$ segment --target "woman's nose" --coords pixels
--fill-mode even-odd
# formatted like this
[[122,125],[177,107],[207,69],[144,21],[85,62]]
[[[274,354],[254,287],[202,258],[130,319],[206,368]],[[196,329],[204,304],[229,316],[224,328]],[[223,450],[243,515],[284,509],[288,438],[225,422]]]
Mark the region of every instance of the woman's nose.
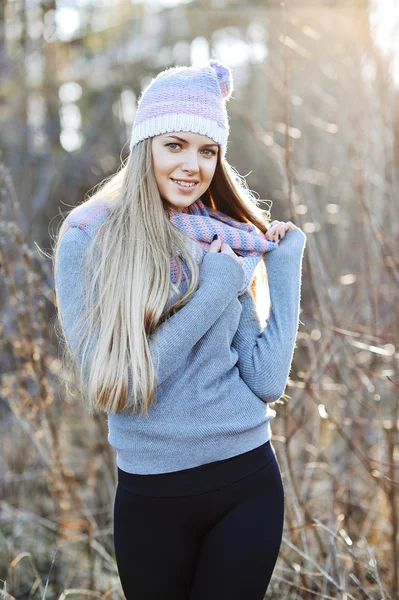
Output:
[[196,172],[199,170],[198,163],[198,159],[196,155],[197,154],[190,156],[189,156],[183,166],[183,169],[192,172]]

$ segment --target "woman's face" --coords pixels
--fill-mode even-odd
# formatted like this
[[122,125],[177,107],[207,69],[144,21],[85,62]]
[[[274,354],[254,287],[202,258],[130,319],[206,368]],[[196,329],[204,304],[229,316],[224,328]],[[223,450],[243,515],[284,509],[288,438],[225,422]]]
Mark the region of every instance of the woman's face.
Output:
[[[215,141],[208,137],[197,133],[185,132],[173,132],[159,135],[152,138],[152,153],[153,165],[156,181],[162,198],[179,211],[189,206],[204,194],[211,182],[216,169],[219,146]],[[179,186],[178,182],[195,182],[195,186],[189,187]]]

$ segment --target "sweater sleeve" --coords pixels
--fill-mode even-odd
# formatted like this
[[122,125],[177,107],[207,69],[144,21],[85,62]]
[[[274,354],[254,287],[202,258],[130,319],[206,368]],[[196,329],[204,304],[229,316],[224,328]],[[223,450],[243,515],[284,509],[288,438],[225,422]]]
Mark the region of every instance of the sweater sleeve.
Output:
[[[222,253],[208,253],[204,256],[200,269],[200,285],[187,304],[158,327],[149,339],[151,353],[157,375],[157,385],[161,384],[181,366],[194,346],[222,314],[231,301],[236,297],[244,282],[244,272],[240,264],[229,255]],[[84,294],[81,273],[84,254],[91,239],[87,233],[78,227],[72,227],[64,235],[60,243],[55,282],[60,309],[64,323],[66,335],[72,352],[76,354],[78,339],[70,333],[75,320],[81,316],[84,310]],[[82,350],[80,348],[76,361],[78,368],[81,369]],[[98,333],[89,343],[89,355],[98,337]]]
[[268,322],[263,330],[255,309],[254,301],[248,290],[239,298],[243,308],[238,328],[233,340],[233,346],[239,354],[238,365],[241,377],[252,391],[265,402],[274,402],[283,395],[290,371],[294,352],[299,320],[303,254],[306,242],[306,235],[298,227],[287,233],[274,251],[266,254],[265,258],[269,282],[271,309]]

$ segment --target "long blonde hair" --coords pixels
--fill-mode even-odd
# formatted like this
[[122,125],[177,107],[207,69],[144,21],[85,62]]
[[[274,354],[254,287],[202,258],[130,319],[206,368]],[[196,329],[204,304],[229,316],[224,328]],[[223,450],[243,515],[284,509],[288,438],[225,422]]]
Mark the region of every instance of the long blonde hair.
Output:
[[[88,200],[74,208],[67,215],[72,215],[82,206],[101,200],[110,208],[109,215],[99,227],[82,260],[83,286],[85,297],[85,306],[73,327],[79,334],[78,349],[73,353],[70,349],[60,309],[56,285],[55,298],[61,343],[64,350],[62,361],[68,372],[65,382],[70,391],[71,376],[77,387],[77,394],[89,412],[137,413],[146,414],[156,397],[156,372],[151,358],[149,340],[156,328],[187,303],[199,286],[199,266],[186,244],[187,237],[171,224],[168,217],[168,207],[158,189],[152,165],[151,137],[137,144],[119,170],[107,180],[103,181]],[[259,207],[260,202],[249,189],[244,178],[219,155],[216,170],[209,188],[201,198],[204,204],[242,222],[252,222],[264,233],[269,223],[269,211]],[[265,324],[270,305],[266,268],[264,261],[259,261],[250,288],[259,318]],[[190,279],[184,296],[178,290],[179,280],[175,286],[170,280],[170,257],[174,257],[182,274],[181,261],[178,250],[189,269]],[[59,248],[63,235],[70,227],[65,218],[58,231],[53,251],[53,265],[54,277],[57,270]],[[167,308],[168,301],[175,291],[180,298],[173,306]],[[76,359],[79,350],[84,344],[82,362],[78,370]],[[128,393],[128,369],[131,369],[132,391]],[[95,244],[101,235],[101,253]]]

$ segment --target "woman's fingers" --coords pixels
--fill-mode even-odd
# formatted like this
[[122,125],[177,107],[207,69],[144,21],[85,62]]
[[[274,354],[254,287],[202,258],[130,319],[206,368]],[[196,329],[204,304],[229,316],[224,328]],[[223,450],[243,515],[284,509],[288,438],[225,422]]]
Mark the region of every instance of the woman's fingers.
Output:
[[221,243],[220,239],[216,239],[211,243],[208,251],[211,252],[220,252]]
[[271,241],[276,241],[276,242],[280,241],[282,233],[283,233],[283,227],[284,223],[277,221],[273,221],[265,235],[266,238]]
[[237,255],[228,243],[223,243],[221,247],[221,252],[226,253],[233,257],[236,260],[242,265],[243,263],[243,258]]
[[221,239],[216,239],[211,243],[208,251],[210,252],[214,252],[218,253],[221,252],[226,253],[230,255],[241,264],[242,267],[244,260],[241,256],[237,255],[230,246],[229,244],[225,243],[221,243]]
[[289,231],[297,227],[290,221],[284,222],[275,220],[271,222],[271,223],[269,228],[265,234],[265,236],[268,240],[277,242],[281,241],[288,231]]

